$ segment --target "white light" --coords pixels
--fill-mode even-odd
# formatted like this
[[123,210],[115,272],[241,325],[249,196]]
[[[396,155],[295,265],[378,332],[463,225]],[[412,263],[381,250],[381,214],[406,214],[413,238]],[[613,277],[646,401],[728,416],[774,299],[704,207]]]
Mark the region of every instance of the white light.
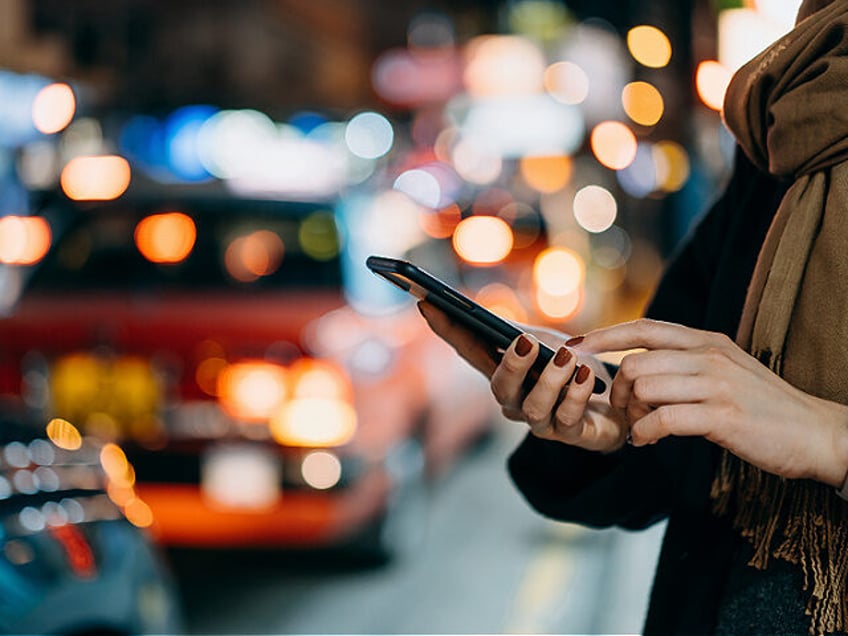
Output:
[[375,159],[383,156],[389,152],[394,142],[394,133],[391,123],[383,116],[374,112],[363,112],[352,118],[345,129],[345,140],[351,153],[359,157],[367,159]]
[[255,509],[267,507],[274,504],[280,495],[281,472],[279,463],[274,455],[257,447],[222,447],[208,455],[201,469],[202,492],[214,504],[235,508]]
[[29,495],[35,494],[40,489],[34,474],[27,470],[17,470],[13,477],[13,482],[15,487],[18,492]]
[[46,522],[43,513],[39,510],[31,506],[28,506],[21,511],[18,516],[18,520],[21,526],[26,530],[32,532],[39,532],[45,528]]
[[582,228],[593,233],[600,233],[611,227],[617,217],[617,204],[612,194],[607,190],[599,186],[591,185],[580,189],[576,194],[574,200],[574,216]]
[[465,135],[453,147],[451,153],[451,160],[456,171],[463,179],[478,185],[484,185],[494,182],[501,174],[503,167],[503,163],[499,154],[484,141]]
[[398,176],[394,183],[394,188],[406,194],[415,201],[420,204],[431,208],[435,208],[439,207],[442,197],[441,188],[439,182],[433,174],[421,169],[413,169],[405,172]]
[[317,451],[311,453],[305,457],[302,463],[301,472],[305,482],[314,488],[321,490],[329,489],[337,484],[341,478],[342,466],[340,461],[334,454],[323,451]]
[[579,108],[558,102],[546,93],[538,94],[487,98],[476,101],[471,107],[462,125],[463,134],[475,138],[484,139],[503,157],[518,157],[528,155],[547,155],[570,154],[576,151],[583,139],[585,130],[583,117]]
[[263,113],[253,110],[230,110],[217,113],[208,119],[201,127],[198,133],[197,144],[198,156],[204,168],[212,174],[220,178],[233,178],[266,168],[268,164],[268,147],[277,137],[277,129],[273,121]]
[[5,448],[3,452],[6,462],[10,465],[16,468],[26,468],[30,463],[30,457],[26,446],[20,442],[10,442]]

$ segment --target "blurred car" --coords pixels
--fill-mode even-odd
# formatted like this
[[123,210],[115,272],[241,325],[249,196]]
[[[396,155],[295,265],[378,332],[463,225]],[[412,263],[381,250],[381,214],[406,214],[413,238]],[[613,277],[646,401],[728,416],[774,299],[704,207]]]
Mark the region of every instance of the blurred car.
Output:
[[0,632],[23,634],[107,634],[176,633],[183,627],[173,581],[157,550],[144,531],[132,525],[107,494],[110,480],[100,464],[105,445],[90,437],[82,438],[75,429],[54,430],[50,440],[43,426],[37,427],[4,408],[0,409],[0,613]]
[[329,546],[349,544],[388,555],[404,544],[418,522],[398,530],[421,500],[427,476],[442,470],[489,426],[489,408],[475,374],[445,345],[430,333],[414,308],[383,317],[362,315],[344,301],[343,243],[332,204],[195,196],[127,198],[112,202],[79,204],[58,197],[42,210],[54,233],[54,245],[33,273],[9,315],[0,321],[0,392],[20,394],[33,409],[47,416],[61,417],[100,439],[118,441],[137,471],[137,494],[153,510],[152,532],[165,544],[177,546]]

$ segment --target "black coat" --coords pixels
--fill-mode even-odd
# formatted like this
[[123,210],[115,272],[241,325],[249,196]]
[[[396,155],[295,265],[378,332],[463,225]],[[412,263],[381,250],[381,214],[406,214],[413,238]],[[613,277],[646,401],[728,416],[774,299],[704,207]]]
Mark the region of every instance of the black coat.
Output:
[[[720,449],[702,438],[667,438],[654,445],[638,448],[628,446],[615,453],[603,455],[528,436],[511,456],[508,465],[512,479],[531,505],[545,516],[595,527],[619,526],[638,530],[666,518],[668,522],[650,600],[644,632],[656,634],[709,634],[715,630],[716,613],[735,539],[727,523],[710,514],[709,492]],[[647,311],[647,316],[735,336],[748,284],[765,234],[787,185],[761,173],[738,151],[733,173],[722,197],[706,213],[670,264]]]

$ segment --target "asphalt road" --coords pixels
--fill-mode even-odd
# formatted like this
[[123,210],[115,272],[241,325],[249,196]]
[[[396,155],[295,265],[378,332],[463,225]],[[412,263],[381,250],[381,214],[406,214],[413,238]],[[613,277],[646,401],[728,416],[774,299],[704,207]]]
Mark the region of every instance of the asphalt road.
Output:
[[546,520],[533,513],[508,482],[503,460],[522,434],[514,423],[501,423],[494,438],[436,484],[431,495],[426,534],[416,553],[383,567],[368,567],[335,554],[297,554],[273,552],[183,552],[170,554],[183,599],[188,632],[208,634],[484,634],[507,633],[606,634],[637,633],[641,628],[649,584],[662,528],[634,534],[614,530],[594,531]]

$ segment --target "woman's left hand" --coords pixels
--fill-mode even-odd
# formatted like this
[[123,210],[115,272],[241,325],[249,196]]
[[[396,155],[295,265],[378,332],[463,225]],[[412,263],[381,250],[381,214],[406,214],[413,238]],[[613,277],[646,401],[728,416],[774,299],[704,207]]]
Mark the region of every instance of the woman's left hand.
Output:
[[643,319],[589,332],[579,344],[567,343],[577,351],[591,353],[645,349],[625,356],[611,388],[611,405],[625,410],[631,423],[632,443],[637,446],[654,443],[665,436],[703,436],[766,471],[788,478],[812,478],[834,486],[841,486],[848,467],[848,407],[810,395],[792,386],[739,347],[725,335],[674,324]]

